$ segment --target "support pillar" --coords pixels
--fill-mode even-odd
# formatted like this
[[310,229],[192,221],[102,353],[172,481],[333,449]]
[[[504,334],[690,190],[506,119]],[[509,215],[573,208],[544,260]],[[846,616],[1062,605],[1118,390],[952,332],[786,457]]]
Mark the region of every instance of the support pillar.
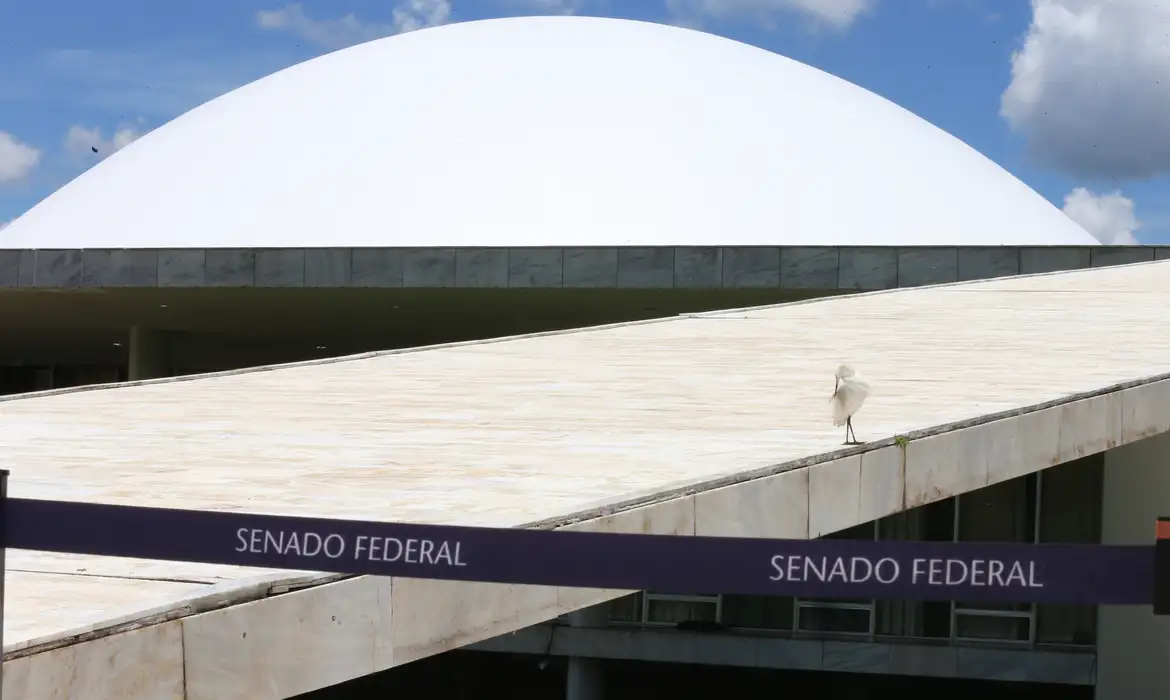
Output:
[[134,325],[130,330],[128,376],[130,381],[171,376],[172,372],[170,352],[170,339],[166,332]]
[[603,671],[600,660],[580,657],[569,657],[568,662],[566,700],[602,700],[604,693],[603,684]]
[[[568,658],[567,675],[566,700],[604,700],[604,675],[603,660],[572,656]],[[607,621],[608,604],[603,604],[570,613],[569,617],[570,627],[603,627]]]
[[[1096,700],[1134,700],[1138,698],[1170,698],[1170,617],[1154,617],[1152,606],[1099,606],[1097,642],[1098,654]],[[1154,545],[1156,517],[1170,515],[1170,435],[1162,434],[1106,452],[1103,491],[1102,544],[1119,544]]]

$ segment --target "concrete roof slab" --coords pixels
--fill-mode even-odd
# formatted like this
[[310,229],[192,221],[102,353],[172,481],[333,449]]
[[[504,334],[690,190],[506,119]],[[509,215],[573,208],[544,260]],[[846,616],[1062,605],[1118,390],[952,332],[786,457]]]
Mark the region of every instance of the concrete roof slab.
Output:
[[[825,299],[794,305],[685,316],[666,320],[177,380],[152,381],[97,390],[53,392],[0,402],[0,436],[14,463],[12,496],[202,508],[330,517],[514,527],[540,523],[617,531],[800,537],[822,534],[1168,430],[1170,342],[1165,336],[1169,262]],[[494,636],[623,593],[360,577],[184,619],[184,649],[208,651],[187,661],[188,697],[244,698],[245,678],[267,678],[284,697],[337,681],[337,668],[364,673]],[[872,444],[844,450],[826,415],[832,368],[848,360],[874,383],[874,395],[858,417],[858,434]],[[240,578],[266,572],[159,563],[169,579]],[[41,612],[32,604],[8,610],[13,630]],[[26,568],[51,571],[63,561],[28,553]],[[279,645],[232,629],[281,629]],[[75,567],[100,570],[115,564],[77,556]],[[360,648],[364,653],[361,669],[340,659]],[[900,488],[862,489],[892,476]],[[900,462],[893,435],[909,437]],[[792,505],[783,510],[763,490]],[[336,619],[359,619],[334,630]]]

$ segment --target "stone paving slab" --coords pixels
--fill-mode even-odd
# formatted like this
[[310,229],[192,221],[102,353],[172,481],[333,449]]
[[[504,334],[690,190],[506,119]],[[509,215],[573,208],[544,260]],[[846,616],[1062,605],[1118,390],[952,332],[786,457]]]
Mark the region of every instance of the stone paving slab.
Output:
[[58,289],[127,287],[386,288],[579,288],[660,289],[773,288],[873,290],[1170,259],[1170,246],[940,247],[806,247],[391,248],[185,249],[0,250],[0,287]]

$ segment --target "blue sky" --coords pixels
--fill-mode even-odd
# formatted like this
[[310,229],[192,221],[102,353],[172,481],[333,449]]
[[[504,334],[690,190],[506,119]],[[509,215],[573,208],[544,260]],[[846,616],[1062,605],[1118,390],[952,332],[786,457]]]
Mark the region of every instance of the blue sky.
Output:
[[231,0],[171,3],[121,0],[85,4],[76,0],[0,3],[0,222],[10,220],[117,148],[208,99],[281,68],[348,44],[430,24],[500,16],[572,12],[685,24],[773,50],[835,74],[886,97],[956,135],[1015,174],[1105,241],[1126,241],[1131,233],[1142,243],[1170,243],[1170,67],[1170,8],[1150,0],[611,0],[304,0],[297,5]]

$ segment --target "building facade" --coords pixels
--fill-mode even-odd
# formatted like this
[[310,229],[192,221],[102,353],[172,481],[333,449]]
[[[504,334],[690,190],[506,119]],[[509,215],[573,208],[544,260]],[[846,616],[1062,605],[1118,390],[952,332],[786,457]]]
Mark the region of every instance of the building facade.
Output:
[[[954,687],[985,688],[985,682],[1011,681],[1028,689],[1029,697],[1091,697],[1098,678],[1098,609],[1088,605],[1044,605],[953,601],[945,602],[805,599],[709,594],[663,595],[648,591],[624,597],[589,613],[568,616],[543,626],[476,645],[482,653],[524,654],[538,660],[545,655],[584,655],[605,660],[590,666],[591,672],[605,675],[604,667],[614,662],[694,664],[742,669],[823,673],[827,689],[835,674],[854,674],[856,682],[869,683],[870,675],[955,679]],[[957,542],[1054,543],[1101,543],[1105,454],[1097,454],[832,534],[828,538]]]

